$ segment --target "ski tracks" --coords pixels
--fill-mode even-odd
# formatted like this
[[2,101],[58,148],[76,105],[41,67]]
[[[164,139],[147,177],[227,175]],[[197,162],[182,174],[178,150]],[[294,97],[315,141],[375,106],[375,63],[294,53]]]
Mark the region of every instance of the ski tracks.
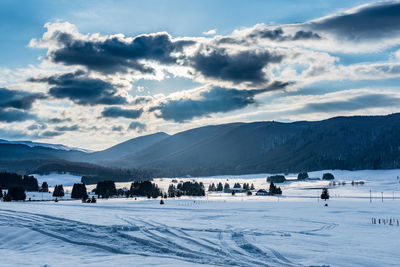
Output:
[[[263,244],[262,248],[257,246],[255,242],[248,242],[260,235],[271,235],[271,233],[261,233],[248,230],[227,228],[223,229],[213,228],[196,228],[169,226],[137,217],[118,217],[126,224],[108,226],[89,224],[77,221],[46,215],[0,209],[0,225],[24,227],[45,235],[71,244],[99,249],[115,254],[131,254],[145,256],[154,256],[178,259],[191,263],[206,264],[224,266],[230,265],[239,266],[301,266],[286,258],[279,252]],[[332,227],[328,225],[318,229],[311,230],[310,234]]]

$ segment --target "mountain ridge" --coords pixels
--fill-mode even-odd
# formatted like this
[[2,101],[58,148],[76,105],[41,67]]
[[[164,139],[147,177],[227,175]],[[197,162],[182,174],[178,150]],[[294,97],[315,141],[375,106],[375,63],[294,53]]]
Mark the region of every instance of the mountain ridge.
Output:
[[69,151],[55,150],[49,147],[31,147],[20,144],[5,144],[0,142],[0,160],[47,159],[58,159],[79,162],[86,162],[111,167],[124,169],[131,168],[152,170],[160,176],[172,176],[191,175],[195,176],[233,174],[266,173],[278,173],[308,171],[324,169],[380,169],[400,168],[400,112],[395,114],[376,116],[340,116],[318,121],[277,122],[273,121],[243,122],[204,126],[187,130],[170,135],[163,132],[137,137],[115,145],[105,150],[88,153],[73,150]]

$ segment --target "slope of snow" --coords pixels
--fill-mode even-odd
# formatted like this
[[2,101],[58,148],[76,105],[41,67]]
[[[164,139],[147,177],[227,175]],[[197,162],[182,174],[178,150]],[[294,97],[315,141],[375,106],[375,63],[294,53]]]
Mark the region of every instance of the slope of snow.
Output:
[[58,185],[62,184],[64,186],[71,186],[75,183],[80,183],[81,181],[81,176],[74,175],[67,173],[60,174],[56,173],[53,173],[44,175],[36,174],[31,174],[38,180],[39,186],[45,181],[48,183],[49,187],[55,187],[53,186]]
[[[400,205],[399,170],[382,171],[360,171],[354,172],[332,171],[339,181],[365,180],[364,186],[353,186],[347,182],[345,186],[330,188],[331,199],[326,202],[328,206],[316,196],[321,193],[321,187],[330,186],[328,181],[287,182],[282,184],[283,196],[249,196],[212,193],[205,197],[185,197],[181,199],[167,199],[164,206],[159,204],[159,199],[138,198],[138,200],[121,198],[105,200],[101,199],[95,204],[85,204],[80,201],[0,203],[0,252],[4,266],[145,266],[153,265],[168,266],[190,266],[194,265],[221,266],[397,266],[400,259],[400,229],[396,220],[400,220]],[[229,183],[249,181],[260,187],[268,188],[264,177],[194,178],[205,183],[228,180]],[[394,225],[384,224],[372,224],[372,217],[395,220]],[[167,186],[171,180],[163,178],[155,181],[162,187]],[[369,189],[377,195],[370,202]],[[384,191],[384,199],[379,198]],[[321,173],[312,173],[315,177]]]

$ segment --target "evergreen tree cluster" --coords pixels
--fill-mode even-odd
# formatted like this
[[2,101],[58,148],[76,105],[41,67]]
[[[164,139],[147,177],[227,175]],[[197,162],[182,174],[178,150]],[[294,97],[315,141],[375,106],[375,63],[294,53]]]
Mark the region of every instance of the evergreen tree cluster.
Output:
[[192,182],[188,181],[188,182],[179,183],[177,186],[177,189],[181,191],[184,194],[182,195],[191,196],[205,196],[205,191],[204,186],[202,182],[198,183],[199,182]]
[[82,183],[75,183],[73,186],[73,188],[71,194],[71,198],[76,199],[87,199],[88,197],[86,186]]
[[132,196],[147,196],[149,199],[150,197],[157,198],[158,196],[162,196],[162,195],[161,191],[156,184],[152,183],[149,181],[142,181],[140,182],[136,182],[132,183],[130,188],[129,193]]
[[300,180],[304,180],[309,178],[309,176],[307,172],[302,172],[298,174],[297,179]]
[[223,191],[223,185],[220,181],[217,185],[217,186],[213,183],[209,185],[208,191],[213,192],[211,191],[218,192]]
[[243,185],[243,189],[246,190],[254,190],[255,188],[253,182],[251,185],[248,183],[244,183]]
[[269,190],[269,194],[272,195],[281,195],[282,193],[282,192],[281,188],[276,186],[272,181],[270,184]]
[[3,200],[6,201],[16,201],[25,200],[26,198],[25,188],[22,186],[11,186],[8,188],[8,192],[3,195]]
[[53,192],[53,197],[63,197],[65,195],[63,185],[56,185]]
[[0,175],[0,187],[4,189],[8,189],[11,187],[22,187],[27,191],[38,191],[39,189],[38,183],[36,178],[32,176],[26,175],[23,176],[16,173],[1,172]]
[[46,181],[45,180],[42,184],[40,190],[39,188],[39,192],[47,192],[45,193],[49,192],[48,185]]
[[324,173],[322,179],[325,180],[334,180],[334,175],[331,173]]
[[106,181],[100,181],[98,182],[94,193],[98,195],[98,197],[107,198],[111,197],[116,195],[117,191],[116,192],[115,182],[113,181],[108,180]]
[[234,188],[241,188],[241,187],[240,183],[235,183],[233,187]]
[[173,184],[170,184],[168,190],[168,197],[181,197],[182,195],[181,191],[176,188]]
[[267,182],[272,183],[282,183],[286,181],[286,180],[285,176],[281,175],[272,175],[274,176],[270,176],[267,178]]
[[172,183],[169,187],[168,192],[168,193],[170,197],[175,197],[173,196],[179,197],[183,195],[186,196],[205,196],[205,190],[204,186],[202,182],[198,183],[199,182],[192,182],[188,181],[188,182],[179,183],[176,188]]

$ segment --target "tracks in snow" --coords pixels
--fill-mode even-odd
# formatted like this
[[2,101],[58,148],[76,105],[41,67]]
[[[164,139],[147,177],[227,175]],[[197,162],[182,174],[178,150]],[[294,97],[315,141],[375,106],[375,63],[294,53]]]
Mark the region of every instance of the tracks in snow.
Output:
[[[263,244],[262,248],[247,240],[262,235],[281,235],[283,232],[274,232],[262,233],[249,230],[233,229],[219,229],[211,228],[207,229],[176,227],[138,218],[127,217],[121,218],[127,225],[117,225],[107,226],[97,225],[46,215],[0,209],[0,226],[5,225],[9,226],[24,227],[61,241],[81,246],[85,246],[115,254],[130,254],[171,258],[177,259],[192,263],[217,265],[256,266],[300,266],[286,258],[277,251]],[[289,233],[306,234],[317,234],[321,231],[331,229],[336,226],[328,224],[314,230],[294,232]]]

